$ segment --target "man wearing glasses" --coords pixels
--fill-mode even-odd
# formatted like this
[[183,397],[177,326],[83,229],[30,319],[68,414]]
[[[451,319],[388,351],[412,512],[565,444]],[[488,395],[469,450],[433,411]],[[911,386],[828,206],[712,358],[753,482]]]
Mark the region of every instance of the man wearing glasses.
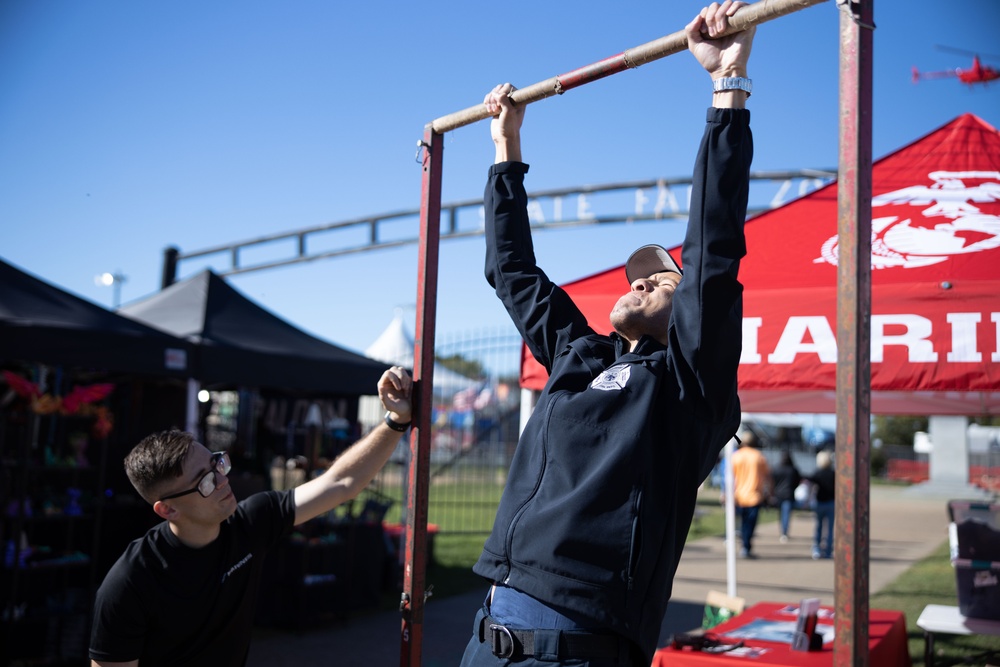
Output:
[[211,453],[186,432],[168,431],[148,436],[129,453],[124,462],[130,482],[164,521],[130,544],[109,572],[97,594],[90,652],[93,667],[128,665],[180,667],[186,665],[241,666],[246,664],[264,557],[294,526],[320,515],[357,496],[385,464],[411,421],[411,378],[405,370],[396,366],[386,371],[378,382],[378,395],[386,411],[385,421],[341,455],[324,474],[289,491],[256,493],[238,504],[226,478],[232,466],[226,452]]

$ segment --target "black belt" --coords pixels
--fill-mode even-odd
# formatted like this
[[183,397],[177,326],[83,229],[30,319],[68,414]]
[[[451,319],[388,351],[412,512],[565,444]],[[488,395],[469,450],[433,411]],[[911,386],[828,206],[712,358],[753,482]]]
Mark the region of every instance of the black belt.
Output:
[[623,656],[628,656],[629,643],[621,637],[611,634],[595,634],[586,632],[549,629],[523,629],[511,628],[498,623],[492,617],[484,616],[479,625],[478,636],[480,642],[490,641],[493,654],[498,657],[517,661],[529,656],[541,660],[592,659],[617,659]]

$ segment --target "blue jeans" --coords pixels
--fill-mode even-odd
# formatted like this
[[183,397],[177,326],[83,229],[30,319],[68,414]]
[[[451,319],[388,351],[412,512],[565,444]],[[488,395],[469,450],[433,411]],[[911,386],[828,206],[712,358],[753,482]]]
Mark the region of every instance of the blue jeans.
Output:
[[780,501],[780,534],[786,536],[789,534],[790,520],[794,503],[794,498]]
[[460,667],[497,667],[515,664],[519,667],[551,667],[558,664],[576,667],[640,667],[640,662],[631,662],[627,656],[619,660],[591,660],[573,659],[560,662],[539,660],[529,655],[513,664],[508,659],[498,657],[493,654],[490,640],[479,641],[479,629],[483,618],[488,614],[499,623],[512,627],[526,629],[587,630],[584,626],[557,611],[526,595],[512,589],[496,586],[490,603],[489,598],[475,617],[472,636],[463,655]]
[[[828,558],[832,557],[835,507],[835,501],[826,501],[824,502],[817,502],[815,506],[815,516],[816,520],[813,547],[814,553],[818,553],[822,558]],[[822,540],[825,536],[825,542]]]
[[490,616],[501,624],[518,628],[538,628],[576,631],[599,630],[599,628],[590,628],[555,610],[526,594],[505,586],[498,585],[493,588],[492,598],[489,604]]
[[750,554],[752,547],[752,540],[754,535],[759,513],[759,506],[754,506],[750,507],[737,507],[740,518],[740,533],[743,551]]

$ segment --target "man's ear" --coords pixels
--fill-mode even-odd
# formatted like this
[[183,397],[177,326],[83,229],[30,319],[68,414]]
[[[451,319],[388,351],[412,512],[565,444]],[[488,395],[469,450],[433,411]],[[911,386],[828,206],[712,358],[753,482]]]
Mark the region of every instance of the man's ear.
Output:
[[153,505],[153,510],[157,515],[166,520],[171,520],[177,516],[178,512],[173,506],[173,505],[163,501],[158,500]]

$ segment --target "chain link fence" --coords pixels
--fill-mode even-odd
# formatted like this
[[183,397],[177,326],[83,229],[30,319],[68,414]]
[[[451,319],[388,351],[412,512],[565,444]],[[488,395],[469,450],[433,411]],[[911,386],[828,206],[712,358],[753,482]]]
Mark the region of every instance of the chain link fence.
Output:
[[[518,383],[522,339],[513,327],[473,331],[440,338],[437,343],[435,378],[444,368],[448,375],[447,387],[439,390],[435,380],[434,403],[432,411],[428,514],[428,524],[439,534],[486,534],[490,531],[519,433],[521,393]],[[410,442],[405,438],[390,461],[357,502],[363,503],[362,513],[384,514],[386,524],[405,523]]]

